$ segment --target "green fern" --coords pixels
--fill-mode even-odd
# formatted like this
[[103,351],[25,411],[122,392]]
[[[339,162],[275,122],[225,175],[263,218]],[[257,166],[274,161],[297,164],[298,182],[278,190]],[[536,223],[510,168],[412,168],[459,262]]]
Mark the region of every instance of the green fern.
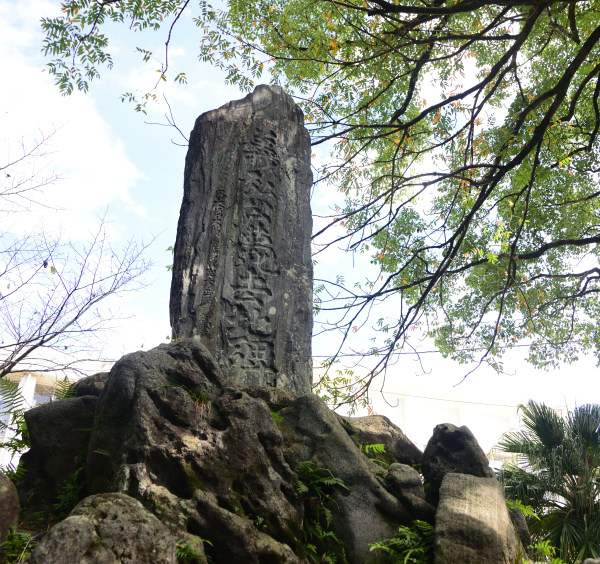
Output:
[[75,459],[82,464],[77,467],[61,485],[57,494],[55,501],[52,506],[54,515],[60,518],[65,518],[80,500],[84,485],[84,462],[82,453]]
[[[0,441],[0,448],[7,450],[12,456],[30,448],[30,441],[26,423],[24,417],[24,413],[27,406],[19,389],[18,383],[17,383],[4,378],[0,380],[0,437],[4,437],[4,440]],[[2,468],[10,478],[16,477],[17,471],[13,464],[9,463],[5,468]]]
[[176,546],[176,551],[178,562],[193,564],[201,562],[207,562],[211,563],[213,560],[202,550],[198,550],[198,545],[204,545],[213,546],[211,542],[205,539],[200,539],[197,541],[190,541],[183,539],[177,541]]
[[507,499],[506,503],[509,510],[516,509],[520,511],[526,517],[530,517],[534,519],[540,520],[539,516],[536,515],[535,511],[532,506],[523,504],[521,500],[517,499],[513,502],[513,501]]
[[365,453],[368,457],[372,454],[385,454],[386,452],[385,445],[381,443],[377,443],[375,444],[370,444],[360,445],[360,449],[362,452],[363,448]]
[[303,461],[295,468],[299,478],[297,489],[300,498],[309,493],[320,500],[329,499],[333,489],[338,486],[341,489],[349,490],[341,479],[334,476],[332,472],[326,468],[318,467],[313,461]]
[[0,380],[0,433],[9,430],[15,430],[13,426],[15,421],[24,410],[26,406],[23,398],[17,383],[4,378]]
[[30,534],[25,532],[18,532],[13,529],[11,529],[4,542],[0,544],[0,557],[4,563],[13,563],[24,562],[25,560],[31,553],[37,544],[37,540]]
[[[550,541],[546,540],[544,541],[540,541],[534,544],[529,547],[532,557],[534,558],[535,564],[542,564],[548,562],[551,564],[566,564],[563,560],[556,556],[557,550],[555,547],[551,546]],[[523,557],[523,563],[527,562]]]
[[389,470],[390,464],[393,460],[391,461],[385,460],[390,458],[389,453],[385,450],[385,445],[381,443],[369,444],[363,444],[365,445],[359,443],[359,449],[374,463],[380,466],[385,470]]
[[370,545],[370,551],[380,551],[384,559],[383,561],[392,564],[430,564],[433,560],[434,532],[434,528],[431,524],[418,520],[414,520],[411,526],[400,526],[395,537],[388,539],[384,539]]
[[270,412],[273,419],[276,423],[280,423],[284,420],[282,416],[278,413],[272,410]]
[[173,377],[165,374],[165,383],[162,387],[169,388],[178,388],[182,390],[187,394],[197,407],[202,406],[207,406],[209,403],[209,397],[210,389],[206,390],[195,390],[185,385],[178,381]]
[[60,400],[75,396],[74,384],[65,377],[63,380],[57,382],[53,395],[56,400]]
[[344,544],[330,528],[333,517],[331,506],[337,506],[337,502],[332,496],[336,489],[350,491],[348,487],[327,468],[319,467],[311,461],[303,461],[296,468],[298,478],[297,493],[299,498],[305,500],[305,517],[304,521],[305,539],[305,548],[309,562],[334,564],[346,561]]
[[14,382],[3,377],[0,381],[0,400],[1,404],[0,409],[0,415],[16,410],[25,408],[25,404],[22,396],[19,390],[19,386],[17,382]]

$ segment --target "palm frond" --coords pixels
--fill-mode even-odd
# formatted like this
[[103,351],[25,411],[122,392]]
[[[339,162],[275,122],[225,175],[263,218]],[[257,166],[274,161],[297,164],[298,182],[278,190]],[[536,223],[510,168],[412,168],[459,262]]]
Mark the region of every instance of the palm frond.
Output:
[[503,450],[521,455],[517,462],[503,465],[498,475],[509,499],[518,499],[534,508],[539,519],[530,523],[530,531],[535,541],[547,541],[558,549],[558,556],[569,563],[600,555],[600,406],[589,404],[578,407],[563,418],[560,413],[542,403],[531,401],[521,407],[524,430],[505,434],[499,444]]
[[572,436],[577,438],[585,452],[585,456],[590,465],[600,467],[600,405],[588,404],[576,407],[569,415],[569,427]]
[[550,451],[563,443],[565,436],[565,423],[561,416],[553,409],[547,406],[543,403],[538,403],[532,400],[525,405],[521,405],[520,408],[523,414],[523,424],[537,440],[544,450]]
[[535,510],[539,511],[547,507],[548,480],[545,474],[531,472],[515,464],[504,464],[498,473],[498,478],[504,487],[506,498],[513,500],[520,500],[523,504],[532,506]]

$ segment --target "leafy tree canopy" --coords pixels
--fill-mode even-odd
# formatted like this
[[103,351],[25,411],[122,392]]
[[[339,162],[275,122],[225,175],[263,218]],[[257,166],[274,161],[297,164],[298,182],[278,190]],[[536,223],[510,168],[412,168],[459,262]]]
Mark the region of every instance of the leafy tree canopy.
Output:
[[[185,81],[185,74],[169,70],[168,47],[183,11],[192,9],[200,38],[199,58],[228,71],[228,80],[250,90],[255,82],[269,80],[293,92],[302,105],[315,146],[329,141],[334,154],[320,171],[320,179],[340,187],[339,205],[326,231],[314,234],[316,247],[342,243],[352,251],[366,253],[373,265],[366,281],[353,289],[325,282],[317,296],[321,310],[341,311],[335,326],[347,338],[362,325],[375,304],[387,301],[386,314],[373,325],[377,333],[369,375],[358,388],[346,388],[347,398],[365,391],[373,376],[410,343],[411,329],[417,327],[445,354],[463,362],[484,361],[498,367],[501,353],[519,343],[530,344],[529,360],[540,367],[576,359],[581,350],[600,354],[598,244],[600,240],[598,130],[600,126],[600,7],[592,1],[520,0],[229,0],[224,7],[186,0],[72,0],[63,3],[63,17],[41,20],[46,34],[44,52],[53,58],[49,66],[63,92],[86,89],[102,64],[112,66],[104,27],[108,21],[126,24],[127,29],[162,28],[167,41],[158,80]],[[142,110],[154,91],[143,94],[124,93]],[[144,61],[154,55],[138,47]]]

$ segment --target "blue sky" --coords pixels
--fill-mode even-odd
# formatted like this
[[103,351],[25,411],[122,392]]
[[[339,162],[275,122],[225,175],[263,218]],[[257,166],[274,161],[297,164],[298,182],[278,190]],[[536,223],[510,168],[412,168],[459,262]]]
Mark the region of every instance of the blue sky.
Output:
[[[174,129],[143,123],[147,121],[165,123],[166,105],[150,105],[147,117],[134,112],[132,106],[118,101],[123,91],[147,89],[156,79],[157,63],[143,64],[135,49],[141,36],[114,29],[112,52],[116,62],[113,71],[103,70],[101,80],[91,84],[90,93],[61,97],[44,68],[45,62],[40,52],[42,38],[38,18],[56,14],[60,3],[46,0],[6,0],[0,4],[0,56],[3,63],[3,84],[0,90],[0,125],[3,159],[21,138],[30,139],[58,130],[49,143],[46,170],[53,170],[63,178],[46,193],[50,202],[60,211],[42,211],[17,219],[30,225],[42,221],[47,228],[59,231],[67,238],[84,238],[106,211],[111,239],[117,247],[131,237],[147,240],[156,237],[148,255],[156,264],[147,277],[151,284],[141,292],[117,300],[113,305],[132,318],[110,339],[109,353],[115,357],[141,348],[148,349],[165,341],[170,332],[168,314],[170,275],[164,267],[172,260],[166,249],[174,243],[182,192],[185,149],[170,142],[184,143]],[[409,355],[390,369],[385,382],[388,404],[375,395],[375,410],[398,420],[402,419],[394,405],[411,397],[432,398],[422,419],[412,421],[428,431],[433,424],[454,418],[453,402],[461,400],[473,401],[471,419],[455,422],[476,425],[487,416],[500,421],[490,435],[507,419],[493,414],[502,407],[514,414],[516,405],[532,397],[560,406],[589,402],[600,403],[600,385],[593,359],[585,359],[557,372],[536,371],[523,363],[517,350],[506,362],[507,376],[483,367],[460,386],[454,387],[468,370],[431,353],[422,356],[423,365]],[[168,85],[165,91],[179,128],[188,135],[198,114],[245,95],[236,88],[225,85],[223,74],[196,60],[198,43],[190,18],[181,20],[169,55],[174,70],[187,72],[188,86]],[[349,278],[363,267],[339,253],[320,258],[317,275],[343,273]],[[316,194],[313,209],[323,209],[335,200],[335,193],[328,188]],[[165,36],[157,34],[143,37],[143,46],[159,52]],[[314,343],[318,354],[329,354],[334,343],[321,336]]]
[[[5,155],[14,154],[21,139],[28,141],[57,130],[45,147],[49,154],[43,166],[46,171],[55,171],[62,179],[46,191],[47,201],[58,210],[39,209],[24,220],[29,224],[43,222],[45,229],[60,231],[63,238],[81,239],[86,237],[105,212],[113,244],[117,247],[131,237],[147,241],[156,237],[148,253],[155,264],[148,277],[150,286],[141,293],[119,300],[117,305],[127,315],[136,316],[115,340],[113,356],[143,347],[149,348],[165,341],[169,333],[168,306],[170,276],[165,267],[171,259],[166,249],[174,243],[183,183],[183,168],[186,149],[171,142],[185,143],[174,129],[144,124],[145,121],[165,123],[166,105],[152,105],[147,116],[134,112],[132,106],[119,102],[119,96],[127,89],[144,88],[144,82],[155,79],[151,69],[136,70],[140,59],[135,55],[133,38],[125,34],[115,37],[113,51],[117,63],[112,71],[103,71],[101,80],[93,83],[90,93],[62,97],[44,69],[45,61],[40,52],[42,37],[39,27],[39,17],[56,13],[58,2],[27,0],[18,2],[3,2],[0,6],[1,35],[0,49],[6,72],[0,95],[0,127]],[[224,87],[223,76],[199,65],[188,70],[191,79],[189,87],[167,88],[166,94],[174,109],[178,124],[187,136],[198,114],[241,96],[237,89]],[[194,64],[193,47],[190,53],[178,45],[171,53],[172,62],[189,55]],[[160,36],[149,38],[160,43]]]

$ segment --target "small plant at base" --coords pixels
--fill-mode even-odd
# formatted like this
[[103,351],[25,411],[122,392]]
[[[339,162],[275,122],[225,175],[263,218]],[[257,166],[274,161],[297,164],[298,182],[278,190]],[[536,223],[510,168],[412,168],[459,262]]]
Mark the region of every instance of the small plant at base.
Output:
[[177,541],[176,546],[176,554],[179,562],[188,563],[212,562],[212,559],[202,551],[202,552],[193,546],[201,543],[206,545],[213,546],[211,542],[202,538],[197,542],[186,541],[182,539]]
[[166,512],[165,508],[161,502],[158,495],[153,490],[147,490],[145,493],[143,498],[144,504],[150,511],[158,516],[164,516]]
[[304,525],[306,540],[305,546],[308,560],[314,563],[322,563],[335,564],[339,562],[346,562],[344,544],[330,528],[333,515],[332,511],[327,505],[333,504],[337,506],[337,502],[333,499],[332,495],[336,488],[350,491],[341,479],[334,476],[330,469],[319,467],[311,461],[303,461],[295,468],[299,478],[297,488],[298,497],[305,501],[305,516]]
[[273,419],[276,423],[280,423],[283,422],[283,418],[280,414],[276,412],[271,410],[270,412]]
[[187,394],[187,396],[191,399],[195,406],[196,410],[200,417],[206,420],[209,417],[211,408],[210,399],[209,395],[211,390],[209,389],[193,389],[180,382],[171,376],[163,373],[166,381],[161,387],[168,389],[180,389]]
[[80,464],[61,485],[56,497],[55,501],[52,506],[54,515],[61,518],[65,517],[80,500],[82,491],[84,486],[84,474],[86,450],[84,449],[76,457],[76,463]]
[[257,517],[248,517],[249,522],[253,525],[259,530],[263,529],[263,530],[267,528],[267,524],[264,518],[260,516],[255,516]]
[[190,398],[195,403],[196,407],[205,406],[209,405],[209,394],[210,390],[202,390],[198,392],[187,386],[179,382],[171,376],[166,376],[167,382],[163,387],[174,388],[179,388],[183,390]]
[[0,561],[3,562],[12,564],[22,562],[31,554],[37,542],[31,534],[23,532],[18,532],[12,529],[7,536],[6,540],[0,545]]
[[532,517],[539,520],[539,518],[536,514],[532,506],[528,505],[524,505],[521,500],[518,499],[514,501],[506,500],[507,507],[511,510],[516,509],[522,512],[524,516],[528,517]]
[[[561,558],[555,557],[557,550],[555,547],[551,546],[549,540],[541,541],[534,544],[529,547],[536,564],[543,564],[547,563],[554,564],[566,564]],[[523,563],[528,562],[523,558]]]
[[398,533],[395,537],[388,539],[384,539],[370,545],[370,551],[380,550],[384,553],[384,562],[389,562],[392,564],[430,564],[433,560],[434,528],[431,524],[418,520],[414,520],[411,526],[399,526]]
[[[174,248],[173,246],[169,246],[166,250],[167,252],[171,252],[171,255],[174,256]],[[167,271],[170,272],[172,272],[173,268],[173,263],[170,264],[165,266]]]

